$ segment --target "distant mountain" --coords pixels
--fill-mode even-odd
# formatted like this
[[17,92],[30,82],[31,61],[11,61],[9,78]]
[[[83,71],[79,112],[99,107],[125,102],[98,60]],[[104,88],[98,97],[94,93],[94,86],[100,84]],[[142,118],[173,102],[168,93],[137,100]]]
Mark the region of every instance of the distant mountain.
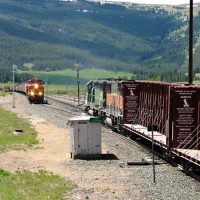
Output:
[[[81,69],[86,68],[98,68],[128,71],[135,74],[159,73],[163,73],[164,71],[184,69],[187,65],[188,37],[188,15],[187,10],[183,7],[141,6],[133,4],[111,4],[99,2],[77,1],[37,0],[0,0],[0,68],[9,68],[14,64],[18,65],[20,69],[26,69],[31,66],[34,69],[44,70],[48,67],[51,70],[55,70],[67,68],[75,68],[78,64]],[[199,45],[199,27],[195,29],[194,43],[196,55],[200,54]],[[195,24],[199,25],[199,14],[198,10],[195,19]],[[196,64],[199,64],[197,59],[195,59]]]
[[[169,5],[173,6],[178,5],[182,6],[183,5],[188,5],[190,2],[186,0],[176,0],[178,1],[163,0],[159,1],[155,0],[150,0],[152,1],[146,0],[107,0],[104,2],[117,3],[126,3],[124,2],[129,3],[140,4],[153,5],[151,4],[156,5]],[[193,0],[193,4],[196,5],[196,4],[200,4],[200,1],[198,0]],[[95,2],[99,2],[99,0],[91,0],[89,1]],[[64,0],[62,0],[64,1],[66,1]],[[66,0],[67,1],[69,0]]]

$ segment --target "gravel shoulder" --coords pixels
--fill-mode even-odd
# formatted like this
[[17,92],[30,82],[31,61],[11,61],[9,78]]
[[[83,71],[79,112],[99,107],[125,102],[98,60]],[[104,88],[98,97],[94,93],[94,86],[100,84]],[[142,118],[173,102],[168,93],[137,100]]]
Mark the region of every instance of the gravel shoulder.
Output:
[[0,154],[0,168],[13,172],[20,170],[28,170],[36,172],[41,169],[47,170],[67,179],[71,180],[80,187],[64,195],[64,199],[92,199],[96,200],[107,199],[124,199],[128,200],[157,199],[176,199],[190,199],[192,200],[199,199],[200,191],[200,183],[193,179],[185,175],[176,168],[166,164],[156,166],[156,184],[153,184],[152,171],[152,166],[141,166],[127,167],[123,168],[119,166],[119,162],[130,160],[141,160],[143,151],[138,147],[131,149],[123,142],[116,138],[114,138],[110,135],[102,135],[102,153],[105,154],[108,152],[116,157],[116,159],[88,160],[71,160],[69,150],[69,131],[67,125],[67,117],[61,117],[55,116],[51,113],[41,111],[38,106],[30,105],[24,96],[16,94],[16,108],[12,108],[12,94],[5,97],[0,97],[0,106],[15,113],[20,117],[28,119],[33,127],[38,131],[38,136],[40,144],[31,149],[24,151],[10,151]]

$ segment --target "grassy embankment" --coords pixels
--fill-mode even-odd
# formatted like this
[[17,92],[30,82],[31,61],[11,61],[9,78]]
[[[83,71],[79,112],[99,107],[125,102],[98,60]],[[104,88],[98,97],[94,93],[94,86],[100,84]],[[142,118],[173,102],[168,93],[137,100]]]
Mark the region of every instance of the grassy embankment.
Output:
[[28,171],[18,172],[17,171],[14,175],[6,171],[2,170],[0,170],[0,199],[5,200],[9,199],[24,200],[30,199],[34,200],[45,199],[63,199],[63,195],[68,191],[71,190],[77,186],[73,185],[70,181],[67,181],[63,179],[58,176],[52,174],[45,171],[41,170],[37,173],[32,173]]
[[[76,187],[74,184],[48,172],[44,171],[40,171],[37,173],[32,173],[28,171],[18,172],[14,173],[10,173],[0,168],[0,199],[4,200],[11,199],[18,199],[22,200],[29,199],[62,199],[63,195],[68,191]],[[31,148],[35,145],[39,143],[37,136],[37,132],[31,128],[27,120],[21,119],[16,116],[16,114],[6,111],[0,107],[0,153],[11,150],[26,150],[27,148]],[[23,134],[17,135],[13,134],[15,130],[21,130],[23,127]],[[4,93],[0,92],[0,96],[3,94],[4,97]]]
[[[12,113],[1,108],[0,109],[0,153],[9,150],[22,150],[31,147],[39,142],[37,139],[37,133],[34,129],[30,128],[30,125],[27,120],[22,119],[18,118],[16,114]],[[15,130],[20,130],[23,129],[24,132],[25,133],[19,136],[13,134]]]

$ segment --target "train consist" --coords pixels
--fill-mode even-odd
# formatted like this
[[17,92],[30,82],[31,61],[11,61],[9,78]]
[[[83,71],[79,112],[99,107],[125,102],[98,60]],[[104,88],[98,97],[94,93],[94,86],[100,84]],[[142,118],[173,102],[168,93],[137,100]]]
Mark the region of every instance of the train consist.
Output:
[[199,131],[200,121],[200,86],[196,85],[190,85],[178,83],[174,83],[150,81],[132,80],[128,81],[122,80],[93,80],[87,83],[85,106],[86,111],[91,115],[102,117],[105,122],[117,130],[130,136],[142,138],[149,143],[153,141],[156,148],[160,150],[165,158],[181,165],[185,171],[191,171],[197,174],[200,173],[200,135]]
[[44,81],[40,79],[34,78],[19,84],[14,87],[15,91],[26,95],[30,103],[44,103]]

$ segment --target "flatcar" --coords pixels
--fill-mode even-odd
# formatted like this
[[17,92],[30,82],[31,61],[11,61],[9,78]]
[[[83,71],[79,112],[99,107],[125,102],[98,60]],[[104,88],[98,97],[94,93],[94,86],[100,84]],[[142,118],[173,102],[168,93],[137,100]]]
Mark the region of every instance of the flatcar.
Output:
[[40,79],[34,78],[19,84],[15,86],[15,91],[26,95],[30,103],[43,103],[44,101],[44,81]]
[[[130,137],[138,137],[150,143],[154,140],[154,144],[162,153],[167,160],[178,163],[183,167],[185,171],[194,171],[200,173],[200,100],[200,85],[191,85],[180,83],[174,83],[154,81],[130,80],[108,80],[92,80],[86,84],[86,92],[85,109],[90,115],[99,116],[110,126],[115,129],[126,134]],[[155,127],[155,128],[153,137],[149,127]]]

